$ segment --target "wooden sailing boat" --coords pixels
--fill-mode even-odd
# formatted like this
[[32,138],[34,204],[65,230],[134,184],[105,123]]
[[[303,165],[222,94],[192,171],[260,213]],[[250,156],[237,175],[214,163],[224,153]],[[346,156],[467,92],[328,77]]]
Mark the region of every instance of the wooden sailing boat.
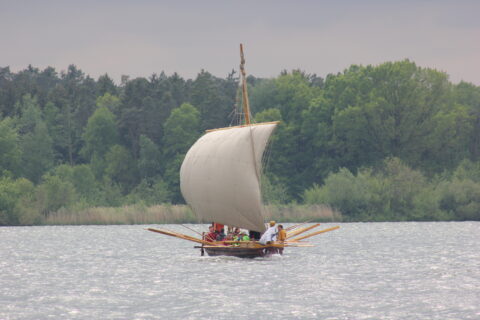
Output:
[[[243,46],[240,44],[243,108],[246,123],[236,126],[210,130],[195,142],[186,155],[180,170],[180,185],[182,194],[197,216],[204,221],[209,221],[259,232],[265,232],[265,216],[262,201],[260,183],[262,156],[269,139],[279,122],[272,122],[251,124],[244,62]],[[302,233],[320,225],[316,224],[309,227],[295,228],[287,233],[287,241],[280,242],[276,241],[264,244],[254,241],[216,241],[210,242],[175,232],[165,230],[151,229],[147,230],[196,242],[202,245],[197,247],[211,255],[225,255],[241,257],[259,257],[275,253],[281,253],[284,247],[291,246],[310,246],[300,241],[305,238],[336,229],[336,227],[316,232],[304,237],[297,237]]]

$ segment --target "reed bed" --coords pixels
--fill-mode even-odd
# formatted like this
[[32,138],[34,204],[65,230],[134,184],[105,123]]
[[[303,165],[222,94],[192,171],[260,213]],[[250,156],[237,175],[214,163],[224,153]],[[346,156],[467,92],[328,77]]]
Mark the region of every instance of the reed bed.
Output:
[[266,219],[271,220],[275,220],[281,222],[302,222],[306,221],[325,222],[339,222],[343,220],[341,213],[326,205],[270,205],[266,207]]
[[199,222],[188,206],[182,205],[157,205],[148,207],[143,205],[131,205],[133,206],[113,207],[96,207],[77,210],[71,210],[63,209],[51,214],[45,219],[44,224],[51,225],[88,225],[133,224],[156,224],[179,223],[195,223]]
[[[157,205],[148,207],[144,205],[139,204],[135,205],[118,207],[96,207],[80,209],[67,209],[63,208],[56,212],[50,214],[44,219],[43,224],[50,225],[103,225],[126,224],[164,224],[187,223],[210,223],[210,221],[202,221],[196,218],[191,209],[185,205]],[[266,220],[275,220],[280,222],[327,221],[342,221],[342,214],[327,206],[321,205],[304,206],[298,205],[270,205],[266,207]]]

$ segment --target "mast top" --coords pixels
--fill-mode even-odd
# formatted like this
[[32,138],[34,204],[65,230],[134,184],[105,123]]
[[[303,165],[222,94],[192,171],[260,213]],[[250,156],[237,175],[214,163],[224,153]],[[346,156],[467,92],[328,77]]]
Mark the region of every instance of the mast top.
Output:
[[240,56],[241,60],[240,65],[240,69],[242,77],[242,93],[243,109],[245,116],[245,124],[248,125],[251,123],[250,120],[250,112],[248,94],[247,90],[246,75],[245,69],[244,67],[245,61],[243,49],[243,44],[240,44]]

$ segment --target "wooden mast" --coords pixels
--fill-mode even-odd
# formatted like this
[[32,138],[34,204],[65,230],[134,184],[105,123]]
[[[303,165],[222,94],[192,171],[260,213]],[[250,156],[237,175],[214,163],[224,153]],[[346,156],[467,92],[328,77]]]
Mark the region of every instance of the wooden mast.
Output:
[[242,93],[243,109],[245,116],[245,124],[248,125],[251,123],[250,120],[250,112],[248,96],[246,78],[246,74],[244,66],[245,62],[245,60],[243,50],[243,44],[240,44],[240,52],[241,60],[240,69],[242,76]]

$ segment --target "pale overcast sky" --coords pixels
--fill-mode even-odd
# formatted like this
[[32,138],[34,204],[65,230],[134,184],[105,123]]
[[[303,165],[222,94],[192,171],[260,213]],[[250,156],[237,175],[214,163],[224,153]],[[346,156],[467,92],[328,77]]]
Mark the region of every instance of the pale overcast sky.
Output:
[[284,69],[300,69],[323,77],[330,73],[341,72],[352,64],[368,65],[408,58],[423,67],[430,67],[448,73],[452,82],[467,81],[480,86],[480,1],[467,0],[449,1],[400,0],[396,1],[318,1],[294,0],[290,1],[244,0],[149,1],[145,0],[129,1],[8,1],[0,0],[0,67],[8,66],[15,72],[25,68],[30,64],[42,69],[50,65],[60,71],[73,64],[94,78],[107,73],[118,82],[122,73],[131,77],[146,76],[164,71],[168,74],[178,72],[183,78],[194,78],[201,68],[223,78],[233,69],[238,70],[239,58],[238,47],[240,42],[245,45],[248,73],[260,77],[275,77]]

